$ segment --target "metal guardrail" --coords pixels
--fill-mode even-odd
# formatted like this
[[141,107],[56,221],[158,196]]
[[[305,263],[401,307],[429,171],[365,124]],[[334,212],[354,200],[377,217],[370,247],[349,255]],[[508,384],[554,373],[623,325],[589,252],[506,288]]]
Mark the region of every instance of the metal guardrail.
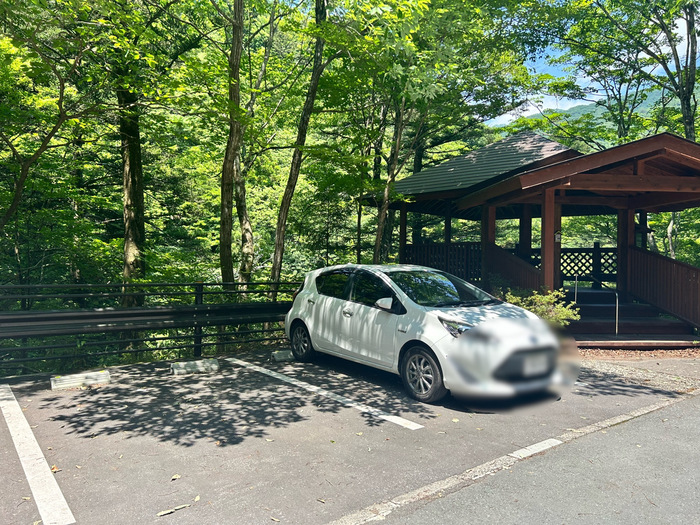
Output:
[[[209,348],[220,354],[250,343],[274,343],[285,339],[281,322],[291,306],[291,300],[270,302],[267,298],[274,284],[282,298],[288,299],[298,283],[249,283],[247,291],[238,283],[152,283],[129,286],[126,292],[116,293],[123,285],[92,285],[70,286],[59,285],[19,286],[0,286],[0,301],[14,306],[13,310],[0,311],[0,376],[28,372],[64,372],[70,369],[113,365],[125,360],[132,361],[166,359],[204,355]],[[119,306],[124,293],[132,296],[135,289],[141,290],[144,306],[124,308]],[[75,308],[76,300],[86,301],[99,306],[88,308]],[[232,302],[231,298],[258,296],[260,301]],[[45,305],[52,305],[53,309],[31,309]]]

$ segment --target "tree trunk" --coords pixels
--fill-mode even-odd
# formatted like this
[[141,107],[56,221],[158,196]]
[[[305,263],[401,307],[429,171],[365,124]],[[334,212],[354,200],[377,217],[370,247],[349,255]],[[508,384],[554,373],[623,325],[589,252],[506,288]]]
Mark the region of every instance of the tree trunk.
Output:
[[677,228],[676,223],[676,212],[671,212],[671,216],[667,228],[668,254],[670,258],[674,259],[676,258],[675,245],[675,233]]
[[687,36],[688,40],[687,44],[688,56],[686,57],[687,71],[678,71],[680,83],[683,87],[681,101],[681,109],[683,117],[685,137],[689,140],[695,141],[696,137],[695,128],[695,122],[697,107],[697,102],[695,98],[695,92],[697,68],[697,41],[696,18],[696,8],[694,2],[688,2],[684,8],[686,11],[686,22],[688,26]]
[[392,141],[392,149],[387,170],[387,180],[385,185],[381,203],[379,208],[377,228],[373,257],[373,264],[380,264],[382,243],[388,210],[390,202],[390,190],[398,171],[400,150],[404,125],[404,102],[402,101],[397,110]]
[[254,240],[252,227],[247,208],[245,179],[242,172],[240,158],[244,130],[240,120],[242,113],[240,106],[240,66],[243,47],[243,0],[235,0],[230,52],[228,58],[229,91],[228,95],[229,105],[229,134],[222,168],[221,191],[220,244],[220,265],[223,282],[232,282],[236,280],[233,268],[232,243],[233,215],[233,207],[235,203],[241,234],[241,259],[239,269],[239,280],[245,283],[250,282],[254,259]]
[[386,219],[382,239],[382,244],[380,254],[380,261],[387,262],[392,249],[394,237],[394,229],[396,222],[396,210],[389,210]]
[[[299,174],[302,161],[302,150],[305,144],[310,120],[314,105],[320,78],[327,64],[323,64],[323,51],[325,42],[322,37],[317,37],[315,45],[312,73],[300,119],[298,125],[297,136],[288,178],[279,211],[275,235],[274,251],[271,278],[273,282],[279,282],[285,245],[285,235],[288,215]],[[316,26],[320,27],[326,19],[326,12],[327,8],[325,0],[315,0],[315,16]],[[277,287],[273,284],[272,298],[276,301]]]
[[[138,105],[138,95],[125,88],[119,88],[117,92],[119,111],[119,128],[120,132],[123,175],[123,198],[124,238],[124,262],[123,277],[125,283],[145,277],[145,215],[143,174],[140,135],[140,109]],[[143,304],[143,297],[131,295],[123,295],[122,306],[139,306]]]

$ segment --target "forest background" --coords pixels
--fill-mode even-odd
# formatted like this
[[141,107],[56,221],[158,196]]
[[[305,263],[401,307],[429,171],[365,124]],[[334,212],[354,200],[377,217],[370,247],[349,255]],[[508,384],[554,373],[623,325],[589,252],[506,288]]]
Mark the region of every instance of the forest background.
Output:
[[[697,0],[314,0],[0,0],[0,284],[290,280],[318,266],[346,262],[396,261],[395,218],[387,206],[392,181],[527,128],[587,153],[665,131],[696,140]],[[650,249],[700,267],[700,209],[650,215]],[[615,245],[616,216],[564,219],[564,246]],[[410,216],[411,242],[439,242],[443,235],[441,218]],[[478,240],[479,224],[453,220],[453,241]],[[499,221],[499,245],[512,245],[517,239],[516,222]],[[585,104],[567,111],[543,110],[552,99]],[[364,195],[376,195],[378,206],[360,205]]]

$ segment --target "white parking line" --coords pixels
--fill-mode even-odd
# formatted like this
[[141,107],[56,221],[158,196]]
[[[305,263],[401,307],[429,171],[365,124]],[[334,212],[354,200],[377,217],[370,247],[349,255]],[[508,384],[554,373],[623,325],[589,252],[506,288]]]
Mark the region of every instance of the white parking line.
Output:
[[665,399],[661,401],[619,416],[614,417],[591,425],[570,431],[565,434],[537,443],[469,469],[461,473],[429,484],[412,491],[375,504],[342,517],[328,524],[330,525],[361,525],[371,522],[385,520],[389,514],[403,507],[418,503],[425,503],[439,498],[467,487],[488,476],[512,467],[535,454],[542,452],[584,436],[636,418],[686,399],[686,395],[678,398]]
[[312,385],[289,376],[234,358],[227,358],[226,360],[234,364],[262,373],[319,395],[324,396],[356,409],[361,412],[370,414],[376,417],[390,422],[411,430],[417,430],[423,428],[423,426],[398,416],[392,415],[380,410],[358,402],[344,396],[336,394],[320,387]]
[[24,415],[9,385],[0,385],[0,409],[3,414],[34,498],[36,504],[44,525],[67,525],[75,523],[75,519],[67,503]]
[[531,445],[515,451],[508,455],[517,459],[524,459],[531,456],[545,451],[555,446],[562,444],[563,442],[557,439],[552,438],[547,440]]

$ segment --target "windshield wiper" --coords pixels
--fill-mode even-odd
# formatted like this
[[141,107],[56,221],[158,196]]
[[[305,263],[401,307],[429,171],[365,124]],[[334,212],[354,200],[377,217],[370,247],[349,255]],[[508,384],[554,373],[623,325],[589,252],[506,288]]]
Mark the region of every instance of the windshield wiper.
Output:
[[477,300],[470,301],[457,301],[438,303],[435,304],[434,307],[466,307],[477,306],[481,305],[483,301]]
[[500,304],[503,302],[501,300],[494,298],[482,300],[461,301],[457,301],[437,303],[432,306],[435,307],[440,308],[443,307],[472,307],[489,305],[494,304]]

